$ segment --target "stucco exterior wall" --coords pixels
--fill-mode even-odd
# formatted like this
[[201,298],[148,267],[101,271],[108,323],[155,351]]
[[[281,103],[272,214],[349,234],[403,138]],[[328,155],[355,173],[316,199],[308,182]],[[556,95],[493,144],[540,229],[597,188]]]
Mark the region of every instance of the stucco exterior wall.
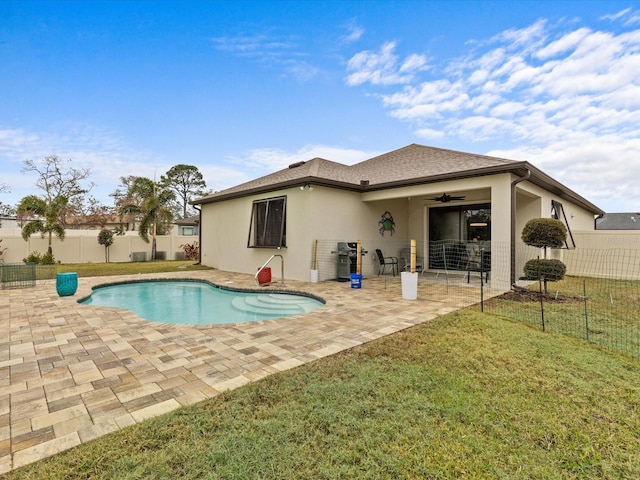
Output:
[[[516,177],[507,173],[473,178],[360,193],[314,185],[312,190],[293,187],[273,192],[215,203],[202,205],[202,263],[219,269],[244,273],[255,273],[273,254],[282,255],[285,267],[285,279],[309,280],[315,241],[321,242],[323,254],[318,256],[316,266],[321,281],[337,277],[337,257],[331,250],[335,250],[339,241],[360,241],[368,253],[362,260],[362,272],[364,276],[377,275],[378,267],[375,249],[380,248],[386,256],[400,256],[401,248],[408,247],[411,239],[417,240],[418,256],[428,257],[428,221],[430,209],[448,205],[492,203],[492,246],[496,247],[496,255],[492,259],[493,287],[509,289],[510,283],[510,268],[509,247],[511,240],[511,183]],[[247,248],[252,201],[287,195],[287,247],[281,249]],[[572,229],[586,230],[595,228],[592,214],[525,181],[517,185],[516,243],[521,242],[520,233],[528,219],[551,216],[551,199],[561,201]],[[456,203],[442,204],[430,199],[444,193],[462,193],[466,199]],[[395,233],[385,232],[381,236],[379,221],[385,212],[392,214],[395,224]],[[272,276],[278,279],[280,275],[280,259],[272,261]],[[517,259],[518,272],[526,259]]]
[[529,182],[524,182],[518,185],[519,192],[525,192],[531,196],[539,199],[539,211],[531,213],[535,216],[525,219],[525,216],[518,217],[523,226],[530,218],[551,218],[551,201],[554,200],[562,204],[569,226],[572,231],[588,231],[595,230],[595,225],[594,214],[573,203],[559,197]]
[[[365,276],[377,274],[374,248],[389,249],[397,239],[405,236],[408,229],[406,200],[394,199],[383,203],[375,202],[368,204],[362,202],[360,193],[314,186],[312,190],[293,188],[217,203],[202,205],[202,263],[222,270],[243,273],[254,273],[273,255],[283,255],[286,279],[309,280],[312,266],[313,247],[316,240],[337,250],[337,242],[342,241],[348,242],[361,240],[363,248],[368,252],[362,259],[362,272]],[[252,201],[287,195],[287,223],[286,227],[287,247],[282,249],[268,248],[247,248]],[[321,280],[336,278],[337,258],[324,255],[317,264]],[[396,230],[393,237],[388,233],[380,236],[378,222],[385,211],[390,211],[396,223]],[[274,280],[280,279],[280,258],[275,258],[270,265]]]

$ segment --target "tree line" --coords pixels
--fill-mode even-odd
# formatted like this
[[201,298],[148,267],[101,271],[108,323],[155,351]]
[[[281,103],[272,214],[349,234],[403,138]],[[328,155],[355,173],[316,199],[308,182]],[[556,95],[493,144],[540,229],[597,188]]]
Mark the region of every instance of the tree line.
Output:
[[[35,173],[37,177],[35,185],[41,193],[27,195],[20,200],[15,209],[0,203],[0,213],[9,214],[15,213],[18,223],[22,229],[22,236],[25,241],[32,235],[38,233],[49,238],[47,256],[43,263],[53,262],[52,241],[53,235],[64,240],[66,229],[80,224],[102,228],[117,215],[118,224],[113,233],[117,235],[135,229],[147,243],[152,242],[152,258],[155,258],[155,236],[167,233],[175,218],[188,218],[195,213],[189,205],[190,200],[210,193],[199,169],[193,165],[180,164],[173,166],[158,180],[132,175],[120,178],[120,184],[110,196],[114,199],[114,205],[106,206],[89,194],[95,184],[89,181],[90,173],[89,168],[75,168],[70,160],[65,161],[56,155],[50,155],[39,161],[25,159],[22,171]],[[0,193],[10,188],[5,184],[0,184]]]

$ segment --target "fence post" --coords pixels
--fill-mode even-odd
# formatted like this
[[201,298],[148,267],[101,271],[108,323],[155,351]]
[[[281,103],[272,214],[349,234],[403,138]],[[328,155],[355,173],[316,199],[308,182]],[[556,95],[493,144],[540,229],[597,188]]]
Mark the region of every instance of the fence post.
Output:
[[539,296],[541,312],[542,331],[544,332],[545,330],[544,309],[543,294],[542,279],[540,262],[540,258],[538,255],[537,260],[538,260],[537,264],[538,268],[539,292]]
[[445,273],[446,289],[447,294],[448,292],[448,286],[449,288],[448,277],[447,260],[445,244],[443,243],[442,247],[443,253],[443,258]]
[[586,336],[586,340],[589,341],[589,330],[588,317],[587,296],[586,285],[586,281],[587,280],[583,279],[583,292],[584,310],[585,322]]
[[[484,279],[483,281],[484,275],[484,248],[480,248],[480,286],[481,284],[480,293],[480,300],[481,312],[484,312]],[[468,275],[470,275],[470,272],[468,272]]]

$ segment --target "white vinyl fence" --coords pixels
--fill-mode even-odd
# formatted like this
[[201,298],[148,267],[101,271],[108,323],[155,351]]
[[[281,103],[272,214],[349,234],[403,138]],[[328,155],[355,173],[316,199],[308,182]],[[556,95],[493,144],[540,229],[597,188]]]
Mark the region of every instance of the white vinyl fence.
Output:
[[[97,238],[99,230],[67,230],[64,241],[54,237],[52,241],[53,254],[56,262],[67,263],[105,263],[105,247],[99,244]],[[20,262],[31,253],[36,252],[43,254],[47,252],[48,244],[48,237],[43,238],[38,234],[34,234],[26,242],[22,238],[19,229],[0,229],[0,249],[6,249],[0,258],[0,262],[9,263],[15,263]],[[143,241],[136,232],[128,232],[121,236],[114,236],[114,242],[109,248],[109,262],[145,261],[151,259],[151,244]],[[180,245],[191,244],[198,241],[198,236],[165,235],[167,236],[157,236],[157,259],[173,260],[184,258],[184,251]]]

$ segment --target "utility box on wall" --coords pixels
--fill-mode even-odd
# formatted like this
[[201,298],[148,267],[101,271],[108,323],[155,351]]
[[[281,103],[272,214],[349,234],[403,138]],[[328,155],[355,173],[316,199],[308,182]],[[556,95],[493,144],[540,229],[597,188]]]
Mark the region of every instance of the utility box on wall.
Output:
[[132,252],[131,255],[131,261],[134,262],[145,262],[146,260],[146,252]]

